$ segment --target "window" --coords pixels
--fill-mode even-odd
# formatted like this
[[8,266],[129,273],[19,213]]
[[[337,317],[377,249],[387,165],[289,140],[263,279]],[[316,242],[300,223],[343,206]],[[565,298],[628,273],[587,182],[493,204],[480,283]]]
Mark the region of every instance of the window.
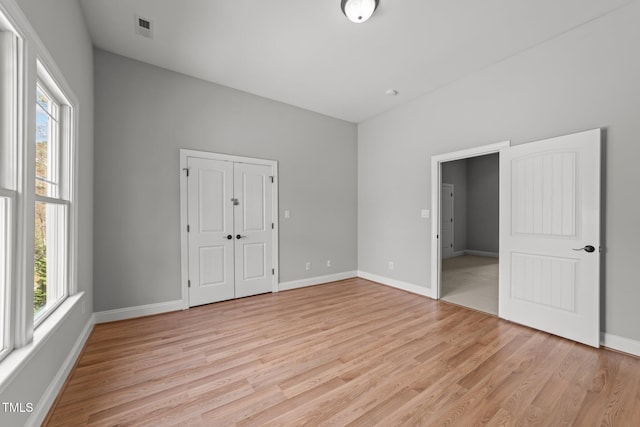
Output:
[[17,152],[18,144],[16,136],[17,122],[17,38],[0,13],[0,359],[7,355],[13,346],[11,323],[11,317],[12,312],[10,304],[13,279],[12,270],[12,265],[14,261],[14,251],[15,219],[13,214],[17,198],[16,184],[17,176]]
[[[66,298],[78,292],[75,283],[76,261],[77,211],[74,194],[75,164],[75,118],[77,101],[61,73],[42,43],[32,31],[15,3],[0,2],[0,364],[17,368],[43,342],[62,316],[49,316],[62,305],[61,310],[70,310],[79,297],[63,304]],[[0,365],[0,388],[12,372]],[[12,350],[29,347],[23,352]],[[41,335],[36,332],[41,325]]]
[[65,102],[60,90],[39,63],[39,78],[36,89],[35,188],[34,261],[34,295],[33,302],[34,324],[39,324],[68,294],[68,273],[69,248],[68,239],[70,197],[69,199],[70,151],[69,128],[70,108]]

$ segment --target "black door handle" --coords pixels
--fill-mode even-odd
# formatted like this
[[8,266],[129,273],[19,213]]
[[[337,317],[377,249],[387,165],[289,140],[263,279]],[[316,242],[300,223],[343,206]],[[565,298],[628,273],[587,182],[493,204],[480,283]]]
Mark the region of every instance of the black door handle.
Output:
[[230,240],[234,237],[230,234],[226,236],[226,239]]
[[595,247],[591,245],[587,245],[582,248],[575,248],[572,250],[577,251],[581,251],[583,250],[589,253],[591,253],[595,251]]
[[247,237],[239,234],[237,234],[236,237],[237,239],[241,239],[245,237]]

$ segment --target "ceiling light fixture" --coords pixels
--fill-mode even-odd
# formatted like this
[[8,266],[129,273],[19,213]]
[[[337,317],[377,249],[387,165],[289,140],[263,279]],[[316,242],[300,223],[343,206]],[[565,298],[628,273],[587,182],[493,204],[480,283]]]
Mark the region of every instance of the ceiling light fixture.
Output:
[[367,21],[372,15],[378,6],[379,0],[341,0],[341,8],[346,17],[351,21],[355,23],[361,23]]

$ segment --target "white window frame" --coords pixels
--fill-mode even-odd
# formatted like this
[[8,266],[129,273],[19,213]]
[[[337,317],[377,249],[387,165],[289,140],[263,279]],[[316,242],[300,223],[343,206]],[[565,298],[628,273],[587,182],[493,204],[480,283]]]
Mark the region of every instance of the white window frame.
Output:
[[15,205],[15,193],[0,187],[0,198],[4,199],[0,206],[0,217],[4,217],[6,221],[0,222],[0,302],[2,309],[0,312],[0,334],[2,334],[0,341],[0,361],[13,350],[13,335],[11,325],[11,316],[12,312],[11,308],[12,288],[12,262],[13,258],[12,254],[13,242],[13,231],[15,222],[13,212],[13,208]]
[[[78,162],[77,149],[79,102],[57,66],[15,0],[0,0],[0,32],[12,33],[12,57],[15,62],[15,72],[8,87],[12,95],[7,97],[6,79],[0,79],[0,120],[3,124],[0,134],[0,190],[0,197],[9,201],[9,211],[8,241],[6,245],[7,269],[4,275],[9,277],[4,295],[6,309],[2,332],[5,339],[5,349],[0,348],[0,394],[21,367],[41,346],[84,296],[84,292],[79,292],[77,282],[78,191],[77,178]],[[66,277],[66,300],[62,299],[47,315],[35,321],[33,309],[35,200],[67,205],[67,226],[66,235],[67,261],[64,266]],[[69,140],[68,150],[60,153],[63,167],[69,171],[61,188],[60,198],[36,197],[35,188],[36,87],[39,78],[61,105],[60,116],[67,125],[60,127],[60,137]],[[6,43],[0,35],[0,56],[6,49]],[[9,115],[2,112],[8,98],[10,102]],[[11,159],[9,168],[3,160],[8,152]],[[10,135],[5,131],[7,116],[10,123]]]
[[[67,143],[62,137],[59,124],[62,119],[60,110],[61,110],[60,103],[57,98],[40,77],[41,73],[45,73],[38,62],[38,73],[37,90],[43,93],[49,99],[52,104],[52,112],[45,112],[54,123],[48,128],[49,137],[52,143],[48,147],[47,159],[49,164],[47,177],[42,178],[36,177],[36,182],[41,181],[52,186],[51,191],[45,196],[55,198],[62,198],[60,191],[62,182],[60,175],[60,145]],[[38,104],[35,109],[38,110]],[[36,192],[36,198],[39,196]]]
[[4,202],[0,206],[5,221],[0,223],[2,240],[0,248],[0,321],[0,362],[15,348],[15,333],[14,322],[16,310],[14,306],[16,274],[15,266],[18,259],[17,254],[16,235],[18,228],[16,212],[19,196],[18,191],[19,149],[20,120],[23,116],[20,113],[21,90],[20,79],[22,52],[22,43],[10,21],[0,12],[0,69],[4,71],[0,78],[0,163],[0,196]]
[[[51,126],[49,138],[51,143],[48,147],[48,175],[45,179],[56,184],[46,196],[35,194],[36,175],[34,165],[34,204],[40,202],[46,204],[48,224],[46,232],[49,249],[55,249],[47,251],[47,279],[56,278],[53,283],[59,285],[58,289],[47,285],[47,303],[43,310],[34,315],[34,328],[38,327],[46,318],[58,308],[71,293],[69,266],[72,239],[70,234],[71,214],[71,203],[70,196],[73,192],[73,187],[70,178],[72,171],[74,146],[72,138],[73,118],[73,107],[50,73],[38,57],[37,62],[37,77],[36,88],[45,94],[53,105],[54,115],[51,119],[56,121],[55,126]],[[59,220],[53,206],[64,206],[66,214],[64,220]],[[65,228],[61,231],[57,228],[61,226]],[[35,142],[33,158],[35,160]],[[50,299],[54,300],[52,304],[48,303]]]

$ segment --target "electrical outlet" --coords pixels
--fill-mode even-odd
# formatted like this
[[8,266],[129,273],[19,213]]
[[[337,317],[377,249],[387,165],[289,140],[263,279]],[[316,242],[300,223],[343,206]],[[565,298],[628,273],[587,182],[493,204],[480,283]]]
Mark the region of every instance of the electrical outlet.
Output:
[[307,271],[311,270],[311,262],[306,262],[305,267],[306,271]]
[[327,268],[330,268],[331,266],[331,260],[327,260],[326,264]]
[[394,268],[394,263],[393,261],[389,261],[388,264],[388,268],[389,270],[393,270]]

